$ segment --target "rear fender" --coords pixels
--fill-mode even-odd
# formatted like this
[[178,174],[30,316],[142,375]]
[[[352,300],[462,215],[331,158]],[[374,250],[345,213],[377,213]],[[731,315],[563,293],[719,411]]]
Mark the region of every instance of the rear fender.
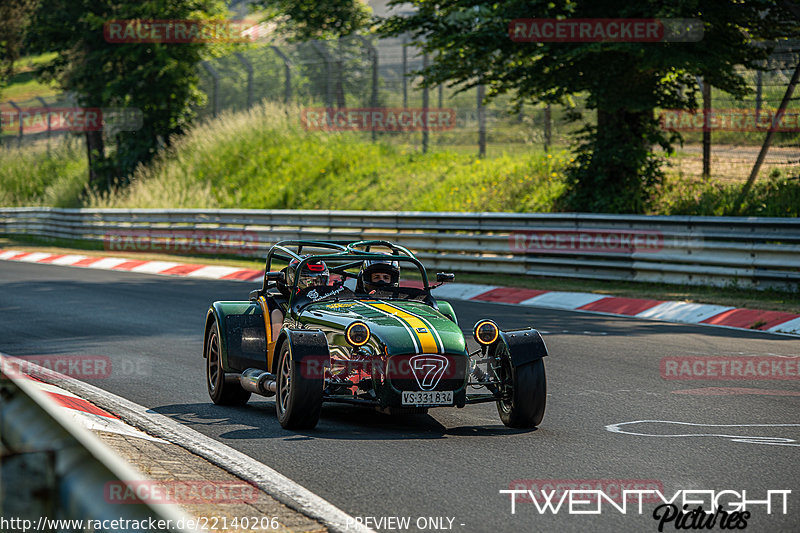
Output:
[[543,358],[548,355],[547,349],[543,339],[538,331],[534,327],[514,330],[500,331],[499,338],[495,343],[495,350],[505,348],[510,355],[510,360],[513,367],[519,367]]
[[[229,302],[219,301],[213,303],[207,312],[204,335],[204,348],[206,345],[212,326],[215,321],[219,330],[222,365],[225,372],[233,372],[240,371],[265,359],[266,355],[266,330],[263,314],[260,306],[253,302]],[[261,363],[260,367],[265,367],[265,363]]]

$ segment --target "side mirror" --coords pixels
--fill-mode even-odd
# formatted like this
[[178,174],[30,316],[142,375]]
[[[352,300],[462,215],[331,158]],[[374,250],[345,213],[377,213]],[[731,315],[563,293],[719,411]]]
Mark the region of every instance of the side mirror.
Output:
[[266,273],[266,279],[268,282],[272,282],[285,281],[285,273],[281,271],[271,271]]
[[439,272],[436,276],[436,281],[439,282],[443,283],[448,282],[453,282],[455,279],[455,274],[453,273]]
[[263,294],[262,289],[258,289],[251,291],[249,294],[249,300],[254,302],[258,300]]

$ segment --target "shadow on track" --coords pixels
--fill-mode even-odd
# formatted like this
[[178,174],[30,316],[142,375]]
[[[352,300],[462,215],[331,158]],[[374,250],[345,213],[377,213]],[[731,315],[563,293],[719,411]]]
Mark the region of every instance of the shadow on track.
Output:
[[193,404],[174,404],[151,409],[151,411],[162,414],[190,426],[209,426],[232,427],[218,436],[223,439],[265,439],[304,440],[326,439],[341,440],[419,440],[442,439],[450,437],[473,437],[504,436],[529,433],[537,429],[524,430],[512,429],[500,424],[446,427],[429,414],[401,415],[386,415],[369,409],[345,405],[324,404],[319,423],[315,429],[298,431],[286,430],[281,427],[275,415],[274,403],[270,401],[255,401],[243,407],[220,407],[209,403]]

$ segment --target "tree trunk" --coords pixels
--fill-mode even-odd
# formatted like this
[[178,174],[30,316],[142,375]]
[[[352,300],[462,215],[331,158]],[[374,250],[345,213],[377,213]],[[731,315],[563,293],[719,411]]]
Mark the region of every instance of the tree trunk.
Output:
[[109,186],[107,173],[104,165],[105,159],[103,131],[86,131],[86,139],[87,153],[89,172],[89,185],[91,189],[102,191],[108,190]]

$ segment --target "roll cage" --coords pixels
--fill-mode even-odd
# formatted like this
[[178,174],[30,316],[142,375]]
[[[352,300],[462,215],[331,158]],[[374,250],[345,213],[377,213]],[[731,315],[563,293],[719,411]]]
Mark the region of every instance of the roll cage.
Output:
[[[295,259],[300,261],[296,271],[300,271],[308,262],[325,261],[331,273],[340,275],[344,279],[357,277],[358,276],[346,270],[358,267],[366,260],[389,260],[413,264],[420,271],[423,286],[421,290],[426,294],[425,300],[436,307],[435,301],[430,293],[431,288],[425,267],[407,248],[382,240],[340,241],[284,240],[278,242],[270,248],[266,258],[265,272],[261,292],[265,293],[269,287],[266,273],[271,272],[273,260],[283,261],[287,263]],[[297,292],[297,285],[298,281],[296,276],[291,282],[288,303],[289,309],[293,309],[293,301]],[[327,253],[314,253],[305,258],[301,257],[304,249],[331,251]],[[391,253],[390,257],[386,253],[370,251],[374,247],[387,248]],[[296,247],[296,251],[289,248]]]

